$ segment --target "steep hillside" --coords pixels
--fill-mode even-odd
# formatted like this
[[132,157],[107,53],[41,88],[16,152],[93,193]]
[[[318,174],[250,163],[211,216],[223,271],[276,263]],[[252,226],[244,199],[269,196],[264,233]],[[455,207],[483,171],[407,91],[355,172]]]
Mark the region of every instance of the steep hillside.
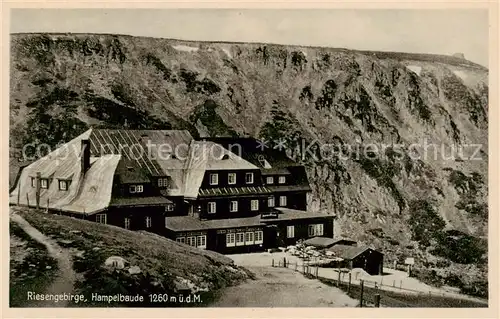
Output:
[[[87,301],[77,303],[69,303],[68,306],[98,307],[115,306],[147,306],[176,307],[189,305],[170,303],[166,300],[150,300],[148,294],[187,295],[191,293],[200,295],[201,301],[190,305],[206,306],[213,301],[220,289],[236,284],[254,277],[246,269],[236,266],[232,260],[218,253],[197,249],[148,232],[136,232],[113,226],[98,224],[84,220],[50,214],[32,209],[17,209],[16,212],[56,244],[60,250],[64,250],[67,255],[74,278],[73,284],[62,288],[66,290],[51,290],[52,294],[71,293],[84,295]],[[20,264],[17,275],[25,280],[18,283],[14,281],[11,291],[11,300],[20,300],[26,302],[26,291],[44,292],[40,284],[54,279],[54,265],[40,250],[37,255],[41,261],[36,263],[29,253]],[[121,294],[134,296],[138,294],[144,297],[145,301],[130,304],[126,302],[107,303],[91,298],[96,293],[103,295]],[[53,268],[39,269],[39,265],[51,264]],[[23,230],[19,229],[14,234],[23,234]],[[64,277],[67,282],[73,282],[68,278]],[[33,273],[39,277],[32,279]]]
[[[258,44],[197,42],[109,35],[16,34],[11,37],[11,156],[18,156],[22,146],[32,142],[53,145],[70,139],[90,127],[161,128],[189,129],[196,136],[251,136],[269,140],[268,146],[275,147],[278,141],[285,142],[288,154],[306,165],[313,192],[310,201],[310,209],[328,211],[337,215],[336,234],[353,238],[382,248],[388,252],[386,260],[411,255],[444,275],[450,270],[467,269],[469,275],[481,268],[484,279],[487,228],[488,100],[488,70],[459,57]],[[469,251],[478,252],[471,257]]]

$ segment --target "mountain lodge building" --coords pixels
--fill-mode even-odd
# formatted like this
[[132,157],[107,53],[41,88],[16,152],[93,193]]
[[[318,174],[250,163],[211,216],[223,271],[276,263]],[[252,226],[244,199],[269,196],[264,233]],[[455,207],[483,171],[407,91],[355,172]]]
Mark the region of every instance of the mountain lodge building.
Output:
[[147,230],[195,247],[226,253],[249,252],[293,244],[299,239],[305,239],[319,236],[333,238],[333,215],[307,212],[307,195],[311,191],[304,167],[290,160],[283,153],[272,150],[259,150],[256,140],[249,138],[216,138],[197,141],[186,130],[148,130],[90,129],[84,133],[19,171],[16,184],[10,194],[10,204],[42,208],[50,212],[117,226],[133,230]]

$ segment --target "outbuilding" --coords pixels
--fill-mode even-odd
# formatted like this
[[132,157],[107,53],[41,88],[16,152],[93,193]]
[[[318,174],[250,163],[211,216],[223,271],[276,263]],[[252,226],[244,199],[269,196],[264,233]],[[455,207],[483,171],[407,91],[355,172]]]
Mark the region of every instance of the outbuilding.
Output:
[[383,253],[382,253],[371,247],[365,246],[358,247],[345,245],[334,245],[327,250],[334,252],[336,257],[342,258],[344,261],[343,266],[352,269],[357,268],[361,268],[371,275],[381,275],[383,272]]

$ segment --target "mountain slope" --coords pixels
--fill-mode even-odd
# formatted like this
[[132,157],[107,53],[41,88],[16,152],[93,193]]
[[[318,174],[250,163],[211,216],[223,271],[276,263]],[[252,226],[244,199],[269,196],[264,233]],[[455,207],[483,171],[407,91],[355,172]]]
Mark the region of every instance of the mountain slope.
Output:
[[[89,126],[105,127],[187,129],[195,136],[251,136],[268,140],[271,148],[281,141],[289,155],[306,165],[313,192],[309,202],[311,210],[324,210],[337,215],[336,234],[353,238],[383,248],[387,253],[387,260],[412,255],[422,264],[426,263],[445,276],[448,271],[471,267],[485,274],[485,242],[487,234],[488,100],[488,69],[458,57],[260,44],[195,42],[125,36],[76,34],[14,34],[11,40],[11,157],[17,157],[23,145],[31,142],[55,145],[81,133]],[[443,259],[447,267],[437,267]],[[470,250],[479,252],[471,257]]]

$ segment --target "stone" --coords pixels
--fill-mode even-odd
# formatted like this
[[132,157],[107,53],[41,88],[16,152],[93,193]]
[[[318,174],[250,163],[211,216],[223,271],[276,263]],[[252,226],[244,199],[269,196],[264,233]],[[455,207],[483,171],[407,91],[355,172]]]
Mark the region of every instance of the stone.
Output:
[[137,274],[141,273],[141,271],[140,267],[136,266],[133,266],[129,268],[128,271],[129,273],[133,275],[133,274]]
[[105,262],[105,265],[109,267],[112,267],[118,269],[122,269],[124,268],[127,261],[123,258],[119,256],[112,256],[108,258],[107,258]]

